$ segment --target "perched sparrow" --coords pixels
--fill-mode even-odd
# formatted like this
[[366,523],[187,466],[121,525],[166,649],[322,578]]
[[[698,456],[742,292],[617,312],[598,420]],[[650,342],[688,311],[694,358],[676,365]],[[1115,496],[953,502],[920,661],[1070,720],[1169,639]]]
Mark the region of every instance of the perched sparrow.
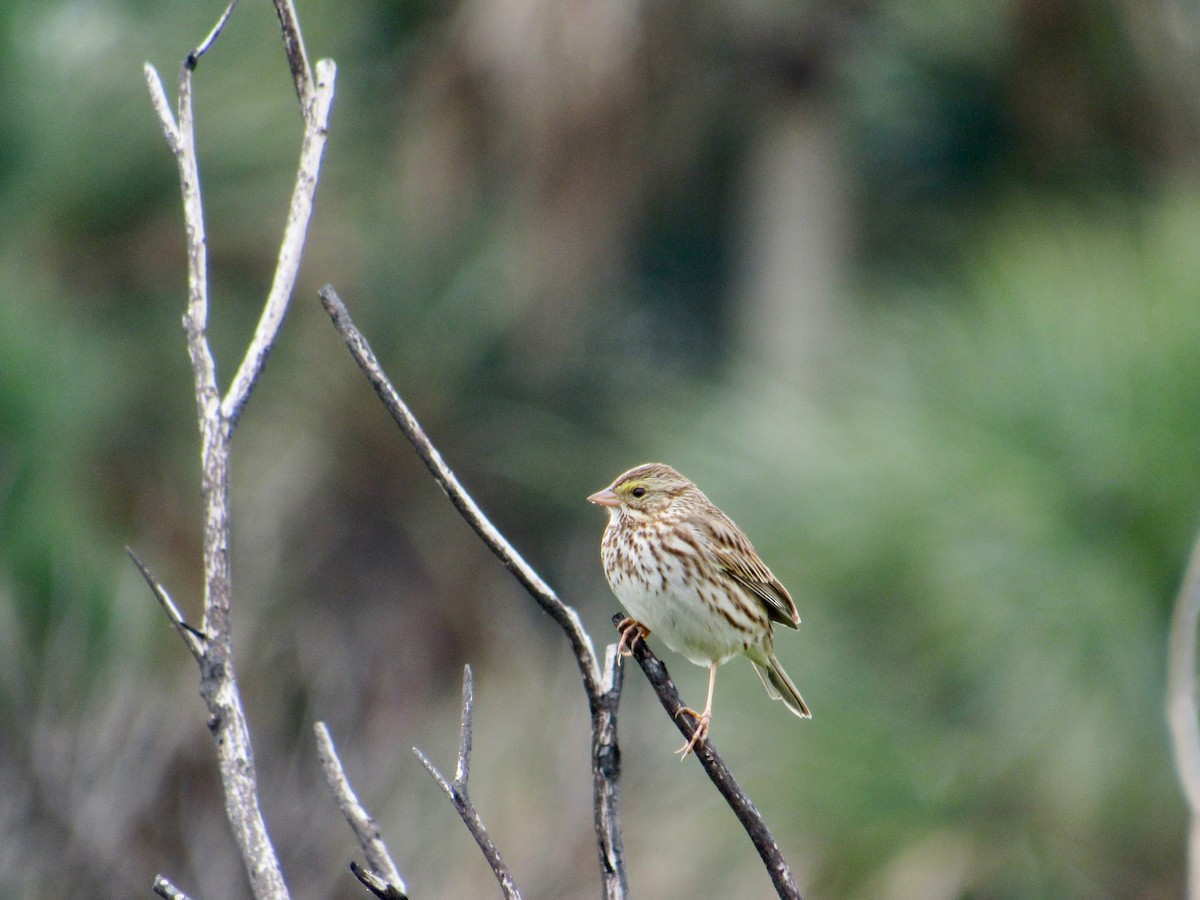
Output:
[[608,488],[589,496],[588,501],[607,508],[610,518],[602,539],[601,555],[606,577],[616,596],[630,616],[620,624],[622,651],[654,631],[670,647],[697,665],[709,667],[708,697],[703,713],[682,709],[697,721],[693,736],[680,751],[685,758],[706,735],[712,716],[713,693],[718,665],[740,653],[749,657],[772,698],[781,699],[796,716],[811,718],[809,709],[774,654],[772,625],[777,622],[794,629],[801,621],[789,593],[762,562],[741,530],[689,480],[667,465],[650,462],[620,475]]

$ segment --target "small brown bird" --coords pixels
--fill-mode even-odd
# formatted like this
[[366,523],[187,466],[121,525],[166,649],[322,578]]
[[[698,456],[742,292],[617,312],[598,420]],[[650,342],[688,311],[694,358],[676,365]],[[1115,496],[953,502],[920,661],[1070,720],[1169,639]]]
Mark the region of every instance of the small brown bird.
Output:
[[810,719],[811,712],[774,654],[773,622],[795,629],[801,620],[789,593],[761,560],[742,531],[689,480],[668,465],[649,462],[619,476],[611,486],[590,496],[588,501],[607,508],[610,518],[602,539],[602,559],[607,581],[630,617],[621,622],[621,650],[654,631],[671,648],[694,663],[709,668],[708,696],[704,711],[682,710],[697,720],[693,736],[679,752],[685,757],[706,737],[711,717],[717,666],[740,653],[749,657],[772,698],[781,699],[795,715]]

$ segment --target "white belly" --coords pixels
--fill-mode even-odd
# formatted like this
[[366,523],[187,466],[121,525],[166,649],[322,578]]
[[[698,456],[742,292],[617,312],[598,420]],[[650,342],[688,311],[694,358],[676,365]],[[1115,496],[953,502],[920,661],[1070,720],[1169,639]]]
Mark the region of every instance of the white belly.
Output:
[[[707,667],[713,662],[721,662],[746,649],[747,645],[758,645],[769,630],[764,621],[758,628],[738,629],[714,608],[717,602],[728,603],[719,593],[722,589],[714,585],[702,585],[686,571],[681,561],[670,553],[663,553],[652,572],[641,571],[631,577],[626,566],[606,564],[614,549],[605,546],[606,570],[612,590],[629,615],[647,627],[671,649],[698,665]],[[729,585],[727,589],[738,590],[737,586]]]

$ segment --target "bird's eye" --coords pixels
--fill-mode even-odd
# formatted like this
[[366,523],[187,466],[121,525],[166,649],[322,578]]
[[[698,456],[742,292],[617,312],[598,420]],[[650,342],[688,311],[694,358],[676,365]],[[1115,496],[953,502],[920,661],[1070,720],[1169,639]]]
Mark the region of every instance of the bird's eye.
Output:
[[635,498],[641,498],[645,496],[646,492],[646,488],[641,486],[637,486],[631,490],[631,495]]

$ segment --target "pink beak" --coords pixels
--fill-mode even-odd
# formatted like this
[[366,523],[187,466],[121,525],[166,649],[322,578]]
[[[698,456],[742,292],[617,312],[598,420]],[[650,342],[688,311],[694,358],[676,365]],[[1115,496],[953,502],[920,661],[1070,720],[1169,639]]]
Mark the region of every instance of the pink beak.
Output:
[[587,498],[589,502],[600,506],[612,508],[619,506],[620,502],[616,494],[610,489],[606,489],[592,495]]

